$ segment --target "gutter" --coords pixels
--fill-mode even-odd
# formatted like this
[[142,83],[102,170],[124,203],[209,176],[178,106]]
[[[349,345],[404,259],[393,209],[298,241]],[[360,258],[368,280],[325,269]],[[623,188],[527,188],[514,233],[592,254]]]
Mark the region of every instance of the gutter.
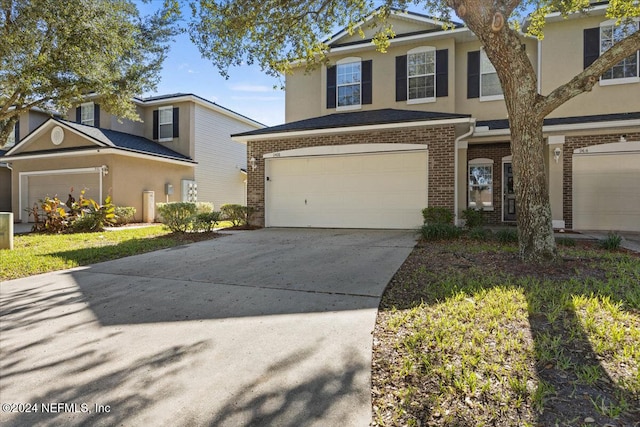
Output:
[[459,226],[458,211],[459,210],[458,203],[458,176],[458,147],[459,143],[465,138],[469,137],[474,133],[475,129],[476,119],[471,119],[469,127],[469,130],[465,133],[455,138],[454,147],[454,224]]
[[[547,133],[554,132],[579,131],[582,130],[595,130],[624,127],[635,127],[640,126],[640,119],[635,119],[633,120],[620,120],[599,122],[579,123],[569,124],[547,125],[543,125],[543,132]],[[474,137],[484,137],[505,136],[510,135],[510,128],[489,130],[486,126],[477,127]]]

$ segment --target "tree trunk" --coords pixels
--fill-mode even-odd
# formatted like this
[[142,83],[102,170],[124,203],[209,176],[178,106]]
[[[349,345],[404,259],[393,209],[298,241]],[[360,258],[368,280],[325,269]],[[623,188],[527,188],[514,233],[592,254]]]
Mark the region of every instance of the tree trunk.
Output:
[[522,108],[518,117],[510,116],[512,162],[514,173],[514,183],[516,196],[518,235],[520,255],[525,261],[540,262],[554,261],[557,255],[552,223],[551,212],[544,160],[545,156],[545,144],[542,132],[543,119],[535,117],[533,113],[526,114]]

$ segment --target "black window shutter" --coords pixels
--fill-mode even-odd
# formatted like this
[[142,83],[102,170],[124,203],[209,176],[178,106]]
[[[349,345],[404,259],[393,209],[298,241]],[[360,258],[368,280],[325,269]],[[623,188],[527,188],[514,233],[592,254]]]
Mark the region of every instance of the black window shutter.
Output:
[[326,108],[329,109],[336,108],[336,90],[337,70],[336,66],[327,67],[327,77],[326,100]]
[[436,97],[448,97],[448,49],[444,49],[442,50],[436,50],[435,56],[436,62]]
[[362,73],[362,95],[361,104],[372,104],[372,60],[368,60],[366,61],[362,61],[361,67]]
[[19,130],[20,122],[18,119],[15,124],[14,133],[15,139],[15,143],[18,143],[20,140],[20,132]]
[[153,113],[153,138],[154,140],[158,140],[159,126],[159,114],[158,110],[154,110]]
[[173,108],[173,136],[174,138],[179,137],[179,109],[180,108],[177,107]]
[[467,98],[479,98],[480,92],[480,51],[472,51],[467,53]]
[[76,109],[76,121],[77,123],[81,123],[81,108],[79,105]]
[[396,101],[407,101],[407,54],[402,56],[396,56]]
[[100,108],[99,104],[94,104],[94,126],[98,128],[99,126],[100,128]]
[[590,65],[599,57],[600,53],[600,27],[585,29],[583,33],[584,42],[583,51],[583,67],[586,68]]

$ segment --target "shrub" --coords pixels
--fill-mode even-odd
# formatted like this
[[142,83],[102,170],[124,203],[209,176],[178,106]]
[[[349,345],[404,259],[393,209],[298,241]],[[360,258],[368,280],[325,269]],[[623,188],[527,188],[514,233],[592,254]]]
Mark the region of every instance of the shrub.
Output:
[[237,204],[225,204],[221,206],[222,219],[228,220],[232,222],[233,226],[243,225],[247,224],[249,215],[252,211],[252,209],[248,207]]
[[213,203],[207,202],[195,202],[196,209],[196,213],[198,214],[205,213],[210,213],[214,211],[214,207]]
[[197,213],[193,225],[194,232],[195,231],[211,232],[216,227],[217,223],[221,221],[222,217],[221,212],[217,211],[214,211],[206,213]]
[[559,245],[569,247],[574,247],[576,244],[575,239],[574,239],[567,237],[560,237],[556,238],[556,243]]
[[116,223],[115,207],[111,202],[111,196],[107,196],[103,204],[99,205],[95,200],[88,198],[84,198],[84,189],[81,194],[78,202],[74,204],[72,211],[78,212],[72,223],[72,231],[102,231],[106,225],[111,225]]
[[477,228],[483,226],[485,221],[484,218],[484,214],[482,210],[478,210],[470,208],[462,211],[462,218],[465,219],[465,225],[468,229],[472,229]]
[[516,229],[507,228],[505,229],[501,229],[496,232],[496,237],[499,242],[504,244],[505,243],[509,243],[518,242],[518,234]]
[[622,242],[622,237],[619,235],[615,233],[611,232],[609,232],[606,238],[600,242],[600,246],[605,249],[610,250],[618,250]]
[[133,222],[135,217],[136,209],[135,207],[130,207],[116,206],[114,211],[116,218],[116,224],[127,224]]
[[422,210],[422,214],[424,219],[424,224],[452,224],[454,217],[452,212],[446,208],[442,207],[428,207]]
[[189,202],[173,202],[169,203],[160,203],[156,204],[159,213],[162,219],[162,223],[173,232],[178,232],[185,233],[190,229],[195,219],[197,209],[195,203]]
[[34,204],[33,208],[27,210],[34,218],[35,223],[32,230],[37,232],[60,233],[66,230],[69,224],[69,218],[65,209],[65,204],[60,201],[57,196],[50,198],[48,196],[43,200],[39,200],[41,208],[44,214],[44,218],[41,218],[38,212],[38,206]]
[[421,233],[423,237],[427,240],[448,240],[457,238],[462,234],[462,230],[452,224],[440,224],[437,223],[433,224],[426,224],[421,227]]
[[484,241],[488,240],[491,238],[492,234],[491,230],[484,228],[480,227],[476,227],[476,228],[471,229],[469,233],[469,237],[475,240]]

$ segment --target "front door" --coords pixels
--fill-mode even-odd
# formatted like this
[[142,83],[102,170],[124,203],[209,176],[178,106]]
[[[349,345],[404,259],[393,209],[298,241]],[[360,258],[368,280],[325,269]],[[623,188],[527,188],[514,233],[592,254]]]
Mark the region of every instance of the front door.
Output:
[[516,221],[516,207],[513,172],[512,167],[512,163],[504,163],[503,168],[503,221]]

